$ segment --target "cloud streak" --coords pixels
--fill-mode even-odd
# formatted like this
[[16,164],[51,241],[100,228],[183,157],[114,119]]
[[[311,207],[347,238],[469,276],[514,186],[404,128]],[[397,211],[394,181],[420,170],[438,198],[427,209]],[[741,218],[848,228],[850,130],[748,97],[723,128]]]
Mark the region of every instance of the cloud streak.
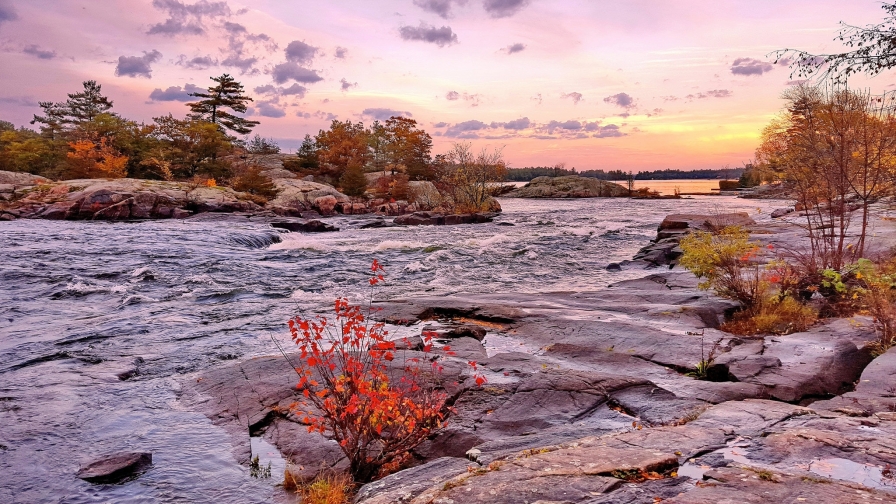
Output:
[[182,88],[179,86],[171,86],[164,90],[157,88],[153,90],[149,96],[149,99],[154,102],[169,102],[173,101],[184,102],[190,101],[196,99],[189,94],[203,91],[201,88],[193,84],[187,84]]
[[634,98],[624,92],[613,95],[607,97],[602,100],[605,102],[625,109],[629,109],[635,106],[635,102]]
[[467,4],[467,0],[414,0],[413,4],[425,11],[435,14],[444,19],[447,19],[451,16],[452,4],[463,5]]
[[157,61],[162,57],[161,53],[156,50],[145,52],[143,56],[120,56],[115,71],[115,76],[138,77],[151,78],[152,69],[150,65]]
[[0,0],[0,24],[7,22],[13,21],[18,19],[18,15],[14,8],[9,4],[7,0]]
[[207,32],[203,22],[207,18],[211,19],[229,17],[232,13],[227,3],[223,1],[219,2],[211,2],[207,0],[200,0],[192,4],[176,0],[153,0],[152,4],[156,9],[166,12],[168,17],[165,21],[151,25],[146,34],[155,35],[173,36],[182,35],[201,35]]
[[522,43],[514,43],[501,50],[509,55],[521,52],[526,49],[526,45]]
[[[561,99],[571,99],[576,106],[577,104],[584,99],[582,94],[578,92],[572,92],[570,93],[565,93],[561,95]],[[539,97],[540,100],[540,94]]]
[[730,68],[731,74],[738,75],[750,76],[754,75],[759,76],[774,69],[773,64],[752,58],[736,58]]
[[484,0],[483,5],[484,8],[489,15],[494,18],[501,18],[513,16],[527,6],[530,0]]
[[296,40],[291,42],[285,49],[285,53],[287,61],[305,65],[310,64],[319,50],[319,48],[310,45],[302,41]]
[[273,80],[278,84],[283,84],[291,80],[301,83],[309,84],[321,81],[323,78],[314,71],[300,66],[293,62],[287,62],[275,66],[272,71]]
[[403,26],[399,28],[399,34],[402,39],[408,41],[420,41],[437,45],[441,48],[447,46],[458,43],[458,37],[449,26],[443,26],[438,28],[421,22],[419,26]]
[[34,56],[40,59],[49,60],[54,59],[57,55],[55,51],[43,49],[36,45],[32,44],[24,47],[22,53]]
[[362,115],[378,120],[383,121],[388,119],[393,116],[410,117],[414,115],[407,111],[402,111],[389,108],[367,108],[362,111]]

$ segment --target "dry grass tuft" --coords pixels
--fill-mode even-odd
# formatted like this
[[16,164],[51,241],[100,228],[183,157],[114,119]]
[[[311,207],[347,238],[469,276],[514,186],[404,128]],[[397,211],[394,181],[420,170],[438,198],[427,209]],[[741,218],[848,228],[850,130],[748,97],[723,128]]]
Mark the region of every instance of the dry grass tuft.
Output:
[[302,504],[348,504],[352,502],[354,496],[355,484],[347,473],[329,473],[320,475],[309,483],[298,483],[287,470],[284,479],[284,489],[294,491],[299,495]]
[[812,307],[804,305],[791,297],[786,297],[778,301],[771,301],[764,303],[757,309],[744,311],[737,314],[731,320],[720,326],[722,330],[731,333],[741,335],[775,334],[784,335],[804,331],[817,321],[818,314]]

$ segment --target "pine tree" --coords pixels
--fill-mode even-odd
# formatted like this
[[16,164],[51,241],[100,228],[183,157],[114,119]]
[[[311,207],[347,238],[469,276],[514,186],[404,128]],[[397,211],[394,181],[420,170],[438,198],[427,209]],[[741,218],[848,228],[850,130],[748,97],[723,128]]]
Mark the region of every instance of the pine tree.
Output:
[[102,95],[101,90],[101,85],[97,84],[96,81],[90,80],[83,83],[84,91],[79,93],[68,94],[68,99],[66,102],[67,109],[72,121],[77,123],[81,123],[91,121],[100,114],[105,113],[112,108],[113,104],[108,98]]
[[51,138],[56,138],[59,134],[73,126],[78,126],[92,121],[101,114],[106,113],[113,107],[113,102],[101,94],[101,86],[94,80],[83,81],[84,92],[67,94],[68,98],[65,102],[39,102],[39,106],[43,109],[44,115],[40,116],[35,114],[31,124],[39,123],[43,134]]
[[319,168],[319,163],[317,149],[314,139],[308,134],[306,134],[297,155],[299,159],[299,166],[304,169],[315,169]]
[[366,191],[367,185],[365,174],[360,166],[353,164],[348,167],[340,179],[342,190],[345,194],[351,197],[360,197],[364,195]]
[[246,112],[248,102],[254,101],[251,97],[245,96],[243,86],[227,73],[221,76],[210,78],[218,84],[208,88],[208,93],[190,93],[190,95],[203,100],[186,104],[192,111],[191,118],[210,122],[239,134],[249,134],[254,126],[258,125],[259,121],[252,121],[236,115],[225,110],[230,108],[233,112],[242,113]]

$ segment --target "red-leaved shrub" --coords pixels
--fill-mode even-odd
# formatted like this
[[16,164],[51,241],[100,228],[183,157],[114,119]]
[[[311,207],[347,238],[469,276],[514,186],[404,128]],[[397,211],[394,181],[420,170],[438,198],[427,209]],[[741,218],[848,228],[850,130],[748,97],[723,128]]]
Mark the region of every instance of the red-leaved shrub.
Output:
[[[411,450],[444,426],[451,409],[446,403],[447,395],[437,384],[443,368],[433,353],[433,333],[423,333],[423,351],[396,350],[396,342],[385,339],[388,334],[383,323],[373,321],[370,316],[372,309],[350,304],[346,299],[337,299],[334,305],[335,319],[332,323],[325,317],[304,318],[298,315],[288,322],[292,337],[300,349],[299,364],[295,367],[300,378],[297,386],[304,396],[304,403],[295,404],[293,410],[311,431],[316,431],[337,441],[350,463],[350,473],[357,482],[367,482],[399,469],[411,456]],[[382,266],[375,260],[371,267],[373,275],[369,281],[373,287],[384,280]],[[469,362],[478,386],[486,380],[476,373],[476,362]],[[450,347],[441,348],[450,354]]]

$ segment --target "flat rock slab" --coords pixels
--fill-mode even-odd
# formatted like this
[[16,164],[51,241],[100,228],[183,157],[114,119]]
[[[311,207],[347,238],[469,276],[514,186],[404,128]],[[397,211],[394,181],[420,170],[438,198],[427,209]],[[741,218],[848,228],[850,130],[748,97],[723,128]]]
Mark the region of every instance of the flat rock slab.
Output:
[[855,416],[869,416],[873,414],[896,415],[896,358],[896,347],[891,349],[873,360],[863,371],[854,391],[846,393],[829,400],[812,403],[812,408],[819,411],[827,411]]
[[145,452],[125,452],[111,455],[91,463],[79,470],[77,474],[78,478],[97,484],[113,484],[138,476],[152,465],[152,454]]
[[[894,502],[896,495],[881,491],[873,490],[835,481],[731,467],[709,471],[704,474],[704,480],[680,495],[661,501],[665,504],[698,504],[721,503],[756,504],[779,503],[795,503],[853,504],[863,502]],[[624,501],[595,500],[590,503],[620,502]]]

